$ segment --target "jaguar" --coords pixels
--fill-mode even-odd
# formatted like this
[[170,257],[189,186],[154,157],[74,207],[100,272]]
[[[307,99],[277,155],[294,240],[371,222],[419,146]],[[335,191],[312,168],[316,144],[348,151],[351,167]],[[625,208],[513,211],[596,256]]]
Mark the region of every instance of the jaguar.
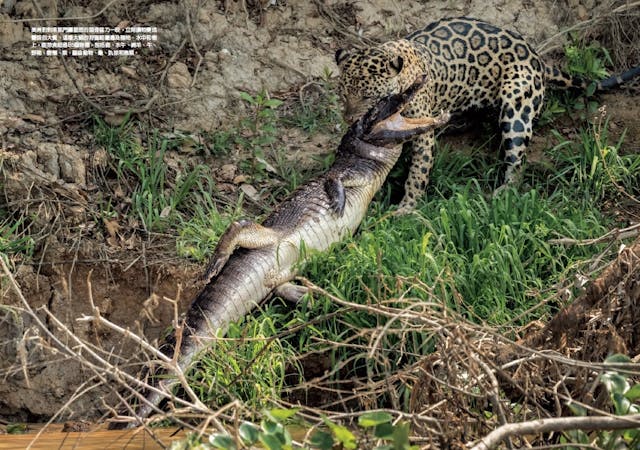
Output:
[[[369,108],[373,102],[385,96],[403,91],[420,75],[425,74],[428,80],[423,91],[417,95],[402,114],[413,118],[428,117],[440,111],[461,112],[473,108],[492,107],[498,109],[504,159],[500,183],[502,187],[513,182],[523,161],[532,133],[532,125],[541,110],[547,85],[563,88],[586,88],[589,82],[568,75],[554,67],[546,64],[521,35],[513,31],[474,18],[456,17],[439,20],[401,39],[362,49],[336,50],[335,59],[340,71],[338,90],[344,102],[346,121],[352,121]],[[426,189],[433,164],[434,130],[419,136],[412,141],[412,160],[405,186],[405,193],[396,213],[403,214],[413,210]],[[609,89],[640,75],[640,66],[601,81],[596,89]]]

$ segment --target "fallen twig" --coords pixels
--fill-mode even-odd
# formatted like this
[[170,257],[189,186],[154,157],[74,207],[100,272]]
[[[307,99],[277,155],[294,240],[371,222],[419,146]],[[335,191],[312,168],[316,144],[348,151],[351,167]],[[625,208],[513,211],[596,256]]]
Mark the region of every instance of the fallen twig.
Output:
[[636,428],[640,427],[640,414],[633,415],[610,417],[598,417],[594,416],[582,417],[563,417],[542,419],[518,423],[512,423],[501,426],[497,428],[483,438],[470,449],[473,450],[488,450],[494,448],[502,441],[511,436],[518,436],[530,434],[536,434],[548,432],[557,432],[580,429],[588,431],[601,430],[618,430]]
[[623,13],[640,6],[640,0],[632,3],[622,5],[610,11],[610,14],[595,17],[578,23],[555,34],[546,40],[541,44],[537,46],[537,53],[540,55],[544,55],[562,47],[562,44],[551,44],[561,36],[571,33],[573,31],[581,30],[595,23],[597,23],[618,14]]
[[636,236],[640,234],[640,223],[638,223],[622,229],[614,229],[597,238],[580,240],[565,238],[551,239],[547,242],[551,244],[574,245],[581,246],[599,244],[597,243],[607,242],[615,240],[621,240]]
[[191,20],[191,11],[186,1],[185,4],[185,14],[187,29],[191,45],[198,57],[198,61],[196,65],[190,86],[191,89],[195,85],[200,67],[203,60],[203,57],[196,43],[195,38],[193,32]]

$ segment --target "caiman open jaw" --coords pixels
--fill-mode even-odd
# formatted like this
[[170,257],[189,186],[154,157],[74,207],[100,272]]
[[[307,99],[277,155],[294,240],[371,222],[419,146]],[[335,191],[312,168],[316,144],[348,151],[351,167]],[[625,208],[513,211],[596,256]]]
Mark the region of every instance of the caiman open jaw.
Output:
[[398,145],[418,135],[428,131],[447,122],[451,118],[448,113],[443,112],[437,117],[407,118],[400,113],[407,107],[418,92],[424,88],[428,78],[425,73],[417,78],[405,91],[382,98],[373,106],[357,121],[351,125],[341,144],[348,146],[353,138],[363,141],[368,144],[380,147],[390,147]]
[[450,113],[442,112],[438,117],[409,118],[405,117],[398,111],[386,119],[375,124],[371,130],[363,140],[378,145],[393,144],[397,144],[410,139],[416,135],[445,124],[450,120]]
[[442,113],[437,117],[411,118],[407,118],[401,115],[401,111],[397,111],[385,119],[376,122],[372,129],[361,138],[356,138],[351,141],[352,151],[362,157],[373,160],[384,162],[390,158],[390,149],[397,147],[404,142],[411,139],[416,135],[438,126],[442,126],[450,120],[450,115],[447,111]]

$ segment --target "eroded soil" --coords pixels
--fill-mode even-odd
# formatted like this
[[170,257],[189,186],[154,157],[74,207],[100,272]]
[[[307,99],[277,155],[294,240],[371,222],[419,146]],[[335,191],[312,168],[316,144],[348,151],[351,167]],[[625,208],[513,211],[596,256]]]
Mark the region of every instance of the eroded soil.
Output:
[[[207,1],[197,6],[181,2],[65,2],[21,0],[3,3],[0,16],[0,117],[2,186],[4,209],[17,218],[25,218],[36,245],[33,259],[15,258],[15,276],[22,294],[33,310],[45,306],[61,322],[57,324],[41,310],[37,315],[56,336],[72,346],[71,337],[64,329],[99,346],[107,358],[130,358],[134,348],[118,334],[77,319],[92,313],[91,301],[107,319],[155,340],[175,316],[171,300],[177,300],[180,312],[189,304],[200,267],[175,257],[171,236],[141,236],[134,223],[124,223],[116,232],[96,214],[96,201],[111,193],[100,193],[100,175],[106,166],[106,152],[94,142],[91,115],[95,115],[116,126],[130,110],[142,121],[164,132],[181,132],[196,136],[222,128],[247,112],[237,95],[265,90],[276,98],[297,97],[305,85],[322,77],[326,69],[336,72],[332,55],[338,47],[362,44],[362,39],[383,40],[401,36],[437,18],[459,15],[478,17],[519,31],[535,44],[561,45],[565,36],[556,33],[580,21],[601,16],[611,10],[611,2],[580,1],[538,2],[491,0],[487,2],[413,1]],[[21,314],[23,303],[6,278],[0,287],[2,318],[0,329],[0,417],[9,420],[41,420],[51,417],[90,383],[95,374],[52,350],[34,321]],[[72,59],[29,57],[31,22],[20,21],[39,17],[86,17],[64,20],[58,24],[114,26],[123,23],[159,27],[159,47],[141,56],[117,59]],[[635,152],[640,146],[638,98],[618,93],[605,96],[614,134],[627,129],[625,145]],[[293,131],[286,136],[293,157],[312,165],[310,155],[330,153],[339,135],[330,133],[313,137]],[[101,388],[84,392],[70,403],[61,418],[96,418],[108,413],[109,391]],[[190,160],[207,164],[217,178],[224,163],[235,164],[248,155],[234,154],[229,162],[179,149],[166,156],[177,164]],[[552,139],[542,133],[534,139],[534,155]],[[238,195],[240,187],[231,179],[226,183],[232,194]]]

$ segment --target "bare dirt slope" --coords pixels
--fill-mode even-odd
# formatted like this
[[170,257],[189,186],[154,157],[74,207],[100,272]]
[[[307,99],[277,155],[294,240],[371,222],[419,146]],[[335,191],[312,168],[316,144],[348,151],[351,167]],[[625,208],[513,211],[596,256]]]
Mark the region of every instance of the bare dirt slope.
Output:
[[[90,311],[88,286],[95,302],[105,317],[155,339],[172,318],[172,306],[162,298],[177,299],[180,284],[180,308],[185,308],[194,292],[191,282],[200,269],[172,256],[162,235],[144,239],[134,230],[111,231],[94,208],[100,195],[98,177],[106,162],[105,151],[94,143],[90,117],[94,114],[117,126],[128,111],[160,131],[199,134],[214,131],[245,113],[237,94],[266,90],[274,97],[296,96],[306,83],[320,78],[327,69],[337,72],[332,58],[336,48],[400,36],[442,17],[464,15],[477,17],[514,29],[548,49],[561,45],[565,37],[557,33],[576,23],[611,12],[611,2],[584,0],[545,2],[503,0],[465,1],[257,1],[156,2],[19,0],[3,2],[0,11],[0,167],[4,209],[16,218],[27,219],[29,233],[35,238],[35,257],[30,260],[15,258],[17,282],[32,308],[45,306],[73,333],[117,354],[130,352],[113,333],[75,320]],[[0,375],[0,418],[31,420],[47,418],[56,413],[93,374],[43,346],[42,333],[32,321],[22,319],[15,309],[0,309]],[[144,55],[126,58],[59,59],[29,56],[31,26],[44,24],[27,19],[65,17],[60,23],[49,19],[46,24],[115,26],[121,24],[156,26],[160,29],[158,47]],[[106,412],[102,391],[89,391],[71,404],[64,416],[96,417]],[[291,136],[291,148],[327,153],[338,136],[330,135],[318,143],[299,133]],[[625,106],[613,120],[622,129],[638,118],[637,102]],[[20,300],[7,282],[0,285],[1,304],[20,308]],[[215,173],[224,162],[198,155]],[[177,149],[167,157],[177,161],[194,157]],[[56,335],[65,336],[43,312],[40,316]],[[627,139],[638,146],[637,124]]]

